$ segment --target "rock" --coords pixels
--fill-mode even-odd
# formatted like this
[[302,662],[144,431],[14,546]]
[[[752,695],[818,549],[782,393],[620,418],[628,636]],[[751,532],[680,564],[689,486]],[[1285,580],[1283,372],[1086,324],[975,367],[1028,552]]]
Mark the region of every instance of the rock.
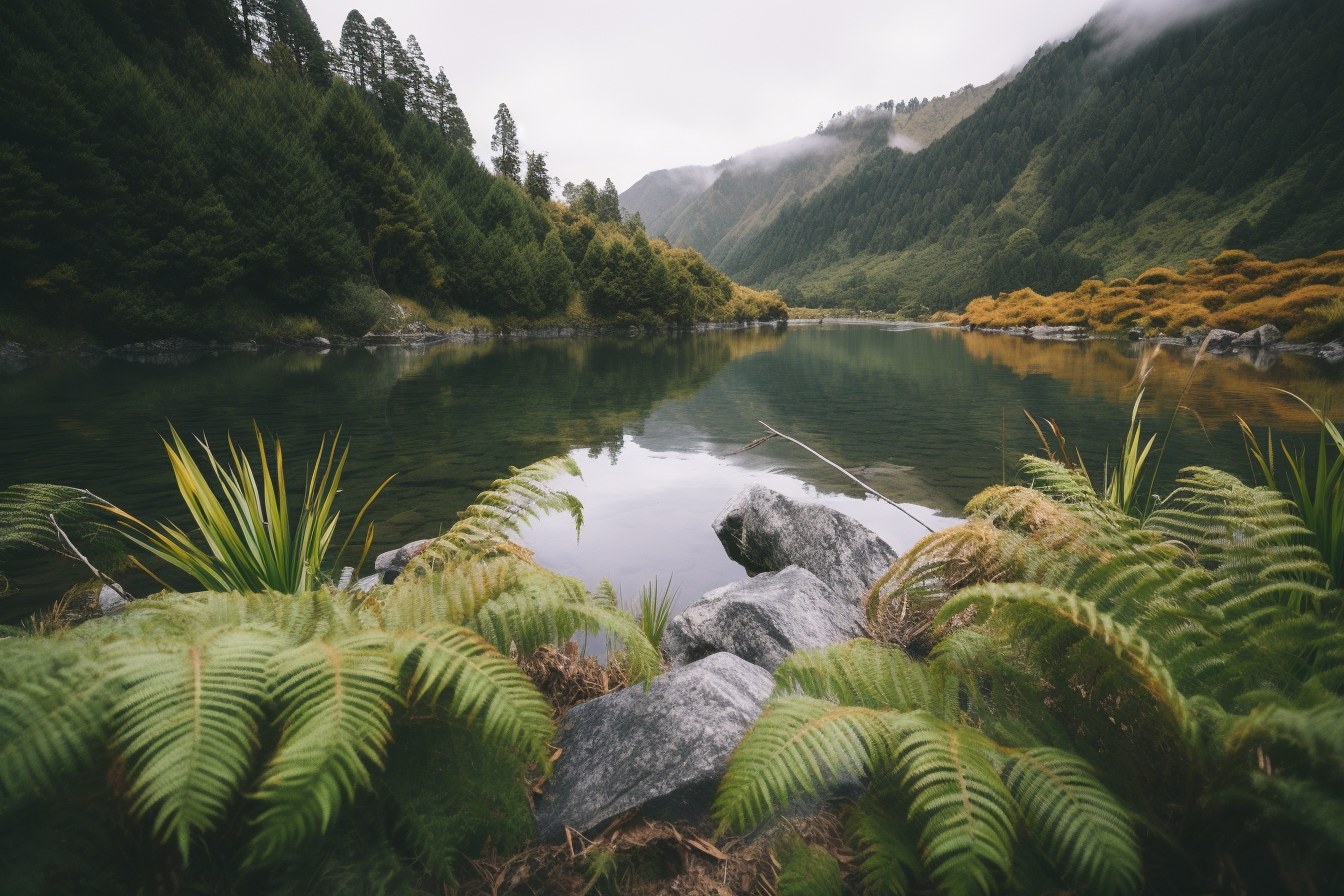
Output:
[[308,340],[307,344],[316,348],[328,348],[332,345],[328,338],[321,336],[316,336]]
[[389,585],[421,551],[431,543],[433,539],[423,539],[409,543],[398,549],[385,552],[377,556],[374,563],[374,570],[382,576],[382,582]]
[[25,347],[15,341],[0,342],[0,372],[17,372],[28,366],[28,357]]
[[1144,335],[1144,330],[1140,327],[1133,327],[1128,331],[1127,336],[1130,341],[1138,341],[1142,339]]
[[841,599],[859,600],[898,557],[897,552],[875,534],[845,514],[819,504],[802,504],[763,486],[755,485],[743,490],[727,504],[713,524],[714,531],[730,557],[744,566],[750,575],[770,571],[780,571],[791,565],[803,567],[832,588]]
[[1265,324],[1257,328],[1243,333],[1235,338],[1232,342],[1234,346],[1257,347],[1268,347],[1282,340],[1282,335],[1278,328],[1271,324]]
[[1336,341],[1322,346],[1319,351],[1320,357],[1330,363],[1338,363],[1344,360],[1344,343]]
[[719,653],[655,678],[647,690],[640,684],[577,705],[565,715],[555,745],[560,751],[552,779],[536,806],[536,824],[542,841],[563,841],[566,827],[588,834],[627,811],[641,806],[646,817],[675,821],[702,820],[707,814],[730,755],[760,713],[775,684],[770,673],[731,654]]
[[353,592],[367,593],[382,582],[382,573],[377,572],[361,578],[356,581],[348,589]]
[[1213,329],[1206,334],[1205,339],[1201,344],[1206,345],[1207,349],[1213,351],[1222,351],[1226,350],[1232,346],[1233,342],[1238,336],[1236,332],[1224,329]]
[[1182,331],[1185,344],[1189,346],[1199,346],[1209,331],[1201,328],[1186,328]]
[[98,594],[98,606],[104,616],[116,616],[120,615],[129,602],[109,585],[104,584]]
[[1089,335],[1084,327],[1076,326],[1058,326],[1038,325],[1030,328],[1030,335],[1036,339],[1088,339]]
[[794,650],[827,646],[863,636],[862,615],[857,601],[839,597],[836,592],[810,572],[796,565],[775,573],[767,573],[708,592],[669,623],[661,647],[672,667],[680,667],[708,654],[726,651],[772,672]]

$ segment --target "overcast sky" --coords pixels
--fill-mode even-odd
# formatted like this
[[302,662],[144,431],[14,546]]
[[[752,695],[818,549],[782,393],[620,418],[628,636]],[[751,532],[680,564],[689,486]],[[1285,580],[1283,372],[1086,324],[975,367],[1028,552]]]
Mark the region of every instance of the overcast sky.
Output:
[[338,43],[341,23],[353,5],[369,20],[382,15],[404,43],[407,34],[416,34],[432,71],[444,67],[476,135],[478,156],[488,158],[495,108],[505,101],[519,126],[522,148],[547,152],[551,172],[564,180],[611,178],[622,191],[651,170],[689,164],[710,164],[746,150],[808,133],[832,113],[886,100],[940,95],[970,83],[980,84],[1027,60],[1040,44],[1072,35],[1102,6],[1102,0],[831,0],[827,2],[694,0],[655,4],[618,0],[519,0],[481,4],[423,0],[305,0],[324,38]]

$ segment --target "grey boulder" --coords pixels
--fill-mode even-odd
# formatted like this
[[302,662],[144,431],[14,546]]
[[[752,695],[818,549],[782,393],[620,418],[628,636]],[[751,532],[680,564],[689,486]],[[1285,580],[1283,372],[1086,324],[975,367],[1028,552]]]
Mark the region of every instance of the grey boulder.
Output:
[[1335,341],[1322,346],[1319,351],[1320,357],[1330,363],[1337,363],[1344,360],[1344,346],[1341,342]]
[[729,758],[773,690],[773,677],[766,671],[731,654],[719,653],[655,678],[647,690],[640,684],[579,704],[565,715],[555,746],[561,751],[554,767],[554,777],[535,807],[539,837],[552,842],[563,840],[566,828],[589,834],[629,810],[641,807],[646,817],[675,821],[698,820],[705,818]]
[[103,584],[97,598],[100,611],[105,616],[119,616],[129,603],[125,598],[108,584]]
[[661,647],[671,665],[678,668],[703,656],[720,651],[730,653],[773,672],[794,650],[829,646],[864,636],[861,613],[856,600],[839,597],[836,592],[807,570],[795,565],[776,573],[764,573],[746,581],[734,583],[708,592],[669,623]]
[[431,543],[433,539],[423,539],[409,543],[398,549],[385,552],[377,556],[374,563],[375,572],[380,574],[382,583],[389,584],[404,570],[409,563]]
[[1241,334],[1231,341],[1234,346],[1256,347],[1268,347],[1282,340],[1282,333],[1272,324],[1267,323],[1259,327]]
[[1210,351],[1221,351],[1230,348],[1239,335],[1234,331],[1223,329],[1213,329],[1206,334],[1204,343]]
[[750,574],[782,570],[791,565],[801,566],[831,587],[839,597],[858,601],[899,556],[891,546],[851,517],[822,505],[797,502],[764,486],[756,485],[744,489],[725,506],[712,527],[730,557],[744,566]]

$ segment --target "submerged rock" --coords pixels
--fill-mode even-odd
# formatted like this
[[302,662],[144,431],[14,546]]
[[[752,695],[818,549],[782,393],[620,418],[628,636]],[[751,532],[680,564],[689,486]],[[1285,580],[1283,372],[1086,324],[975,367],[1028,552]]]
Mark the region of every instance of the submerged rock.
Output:
[[863,635],[862,617],[857,600],[844,598],[810,572],[796,565],[775,573],[762,573],[754,578],[710,591],[670,621],[661,646],[670,664],[677,668],[708,654],[726,651],[772,672],[792,651],[841,643]]
[[382,553],[375,558],[374,566],[375,572],[381,576],[382,583],[390,585],[409,563],[431,543],[433,539],[422,539],[407,544],[400,548]]
[[719,653],[655,678],[647,690],[640,684],[576,705],[565,716],[555,743],[561,752],[554,766],[554,776],[536,806],[536,824],[543,841],[563,841],[566,827],[589,834],[628,810],[640,807],[647,817],[678,821],[701,820],[707,814],[730,755],[759,714],[775,683],[768,672],[731,654]]
[[764,486],[754,485],[743,490],[727,504],[712,526],[729,556],[744,566],[750,574],[781,571],[792,564],[803,568],[831,587],[839,597],[857,601],[899,556],[896,551],[870,530],[847,515],[822,505],[800,503]]
[[1319,356],[1328,362],[1333,363],[1337,363],[1344,360],[1344,343],[1337,341],[1322,346],[1319,351]]
[[1035,339],[1048,339],[1079,340],[1091,338],[1085,327],[1071,325],[1063,326],[1038,325],[1030,328],[1030,335]]

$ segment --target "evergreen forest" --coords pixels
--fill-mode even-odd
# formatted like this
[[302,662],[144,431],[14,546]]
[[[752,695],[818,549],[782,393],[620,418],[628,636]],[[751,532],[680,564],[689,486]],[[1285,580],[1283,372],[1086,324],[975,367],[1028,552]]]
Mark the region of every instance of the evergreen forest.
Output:
[[1329,0],[1265,0],[1238,4],[1174,27],[1135,47],[1116,38],[1105,11],[1069,41],[1042,48],[1021,73],[944,136],[916,154],[887,148],[810,197],[793,199],[763,231],[718,260],[728,274],[746,283],[780,289],[790,305],[889,309],[909,315],[962,307],[973,298],[1029,287],[1041,294],[1073,289],[1083,279],[1133,278],[1154,265],[1182,269],[1190,259],[1210,259],[1225,249],[1246,250],[1269,262],[1312,257],[1344,246],[1344,154],[1344,6]]
[[327,333],[360,336],[398,316],[392,299],[414,303],[425,318],[475,315],[516,324],[539,319],[673,323],[783,316],[779,299],[739,288],[693,253],[648,240],[638,219],[623,221],[614,186],[582,183],[561,203],[543,151],[524,151],[507,104],[499,104],[489,171],[471,151],[477,142],[442,66],[433,72],[413,34],[401,40],[387,21],[351,11],[337,40],[323,40],[301,0],[17,0],[0,8],[0,157],[0,237],[8,260],[0,284],[0,337],[38,344],[89,338],[104,344],[170,336],[204,339],[299,338]]

